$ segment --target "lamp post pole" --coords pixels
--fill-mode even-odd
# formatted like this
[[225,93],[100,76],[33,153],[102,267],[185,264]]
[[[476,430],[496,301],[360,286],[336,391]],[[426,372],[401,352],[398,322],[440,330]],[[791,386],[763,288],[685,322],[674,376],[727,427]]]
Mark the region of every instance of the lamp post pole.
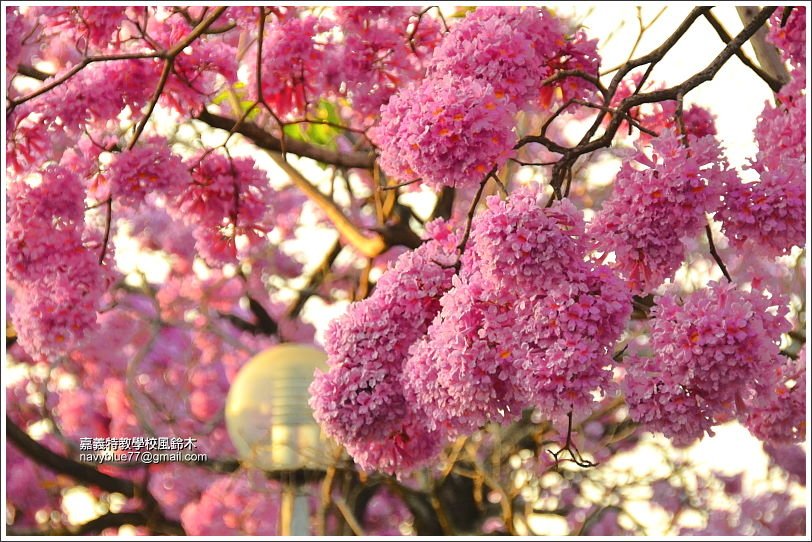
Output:
[[243,367],[234,380],[227,396],[225,417],[228,433],[244,464],[259,468],[281,480],[282,488],[279,524],[279,534],[283,536],[309,535],[309,499],[302,487],[302,475],[319,467],[325,442],[308,404],[309,394],[308,389],[316,368],[326,369],[326,354],[311,346],[286,343],[273,347],[258,354]]

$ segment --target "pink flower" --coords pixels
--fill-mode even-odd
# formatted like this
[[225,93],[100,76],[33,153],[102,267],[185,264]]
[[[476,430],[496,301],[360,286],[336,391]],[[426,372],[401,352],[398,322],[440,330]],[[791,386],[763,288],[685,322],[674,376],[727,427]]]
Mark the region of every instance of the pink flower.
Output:
[[[199,467],[175,463],[170,463],[150,467],[148,487],[151,493],[160,504],[165,515],[173,519],[180,519],[181,511],[189,504],[198,501],[209,486],[217,480],[224,478]],[[264,535],[269,533],[260,533]]]
[[230,158],[218,153],[205,153],[186,163],[190,166],[192,181],[178,188],[168,204],[170,214],[192,227],[197,249],[209,263],[215,265],[235,261],[238,256],[236,240],[238,236],[244,236],[249,246],[258,243],[273,226],[268,217],[274,215],[270,210],[272,195],[266,173],[256,168],[253,161],[248,158]]
[[[770,19],[770,29],[768,39],[780,49],[784,58],[793,64],[799,66],[798,70],[803,70],[806,62],[806,6],[792,6],[787,8],[781,7],[777,8]],[[785,9],[791,9],[791,12],[783,27],[781,23]]]
[[730,184],[724,196],[724,202],[715,217],[723,223],[723,230],[733,246],[742,249],[751,245],[771,256],[788,254],[794,246],[804,246],[806,227],[806,167],[804,162],[795,159],[790,155],[786,155],[776,168],[761,171],[761,178],[759,182],[749,183],[735,182]]
[[103,49],[118,41],[115,36],[120,30],[125,17],[126,6],[111,6],[107,7],[95,6],[67,6],[65,7],[36,7],[40,22],[47,31],[61,34],[67,32],[74,42],[87,42],[94,47]]
[[[423,63],[440,39],[440,22],[429,14],[423,14],[418,23],[417,8],[412,7],[374,6],[339,6],[334,10],[344,40],[333,44],[327,51],[328,57],[324,63],[325,79],[330,86],[351,100],[353,114],[368,122],[376,118],[380,110],[397,90],[412,81],[419,79],[423,74]],[[415,31],[412,36],[410,24]]]
[[756,390],[755,396],[748,403],[748,408],[743,414],[743,424],[759,439],[773,443],[800,442],[806,439],[806,349],[804,348],[799,352],[797,360],[781,355],[777,356],[773,363],[772,371],[765,376],[765,385]]
[[5,487],[8,509],[7,524],[17,527],[34,528],[38,526],[37,518],[38,512],[52,513],[59,514],[61,509],[61,487],[54,487],[55,473],[35,463],[9,442],[5,447],[6,481]]
[[774,372],[779,336],[790,329],[783,300],[765,297],[762,292],[738,290],[734,285],[711,282],[708,287],[697,291],[681,300],[670,294],[658,297],[652,312],[655,319],[651,335],[651,346],[656,356],[648,359],[629,358],[627,374],[623,384],[632,418],[652,430],[662,432],[678,444],[687,444],[709,431],[711,427],[735,415],[747,415],[743,400],[765,384]]
[[567,200],[560,201],[547,208],[542,207],[542,193],[537,186],[516,190],[506,201],[497,196],[487,197],[487,209],[476,216],[471,229],[470,246],[465,255],[466,267],[481,273],[484,280],[491,281],[500,291],[516,290],[532,295],[543,293],[562,281],[582,273],[587,244],[585,237],[582,214]]
[[140,204],[148,193],[164,193],[168,191],[181,189],[190,183],[191,177],[181,158],[172,153],[168,141],[159,137],[154,137],[130,150],[126,150],[116,155],[108,170],[106,177],[111,185],[113,197],[121,204],[132,206]]
[[640,359],[629,355],[623,362],[628,365],[623,385],[623,389],[631,418],[649,430],[663,433],[675,446],[686,446],[707,434],[713,436],[711,415],[704,404],[699,399],[668,377],[671,375],[659,368],[659,358]]
[[803,70],[796,70],[792,72],[790,82],[781,89],[777,96],[778,104],[767,102],[758,120],[754,133],[759,150],[754,165],[755,169],[775,169],[786,158],[806,161],[806,121],[807,115],[805,90],[806,84],[806,77]]
[[424,333],[440,308],[439,299],[450,287],[457,239],[443,225],[435,223],[428,228],[429,235],[435,236],[415,250],[402,255],[380,279],[372,296],[351,306],[345,315],[331,323],[326,336],[329,371],[325,373],[318,371],[310,389],[315,417],[329,435],[341,442],[362,468],[382,470],[389,473],[409,471],[427,462],[438,453],[444,440],[443,433],[427,426],[426,415],[419,406],[405,400],[401,375],[410,346]]
[[596,42],[588,42],[581,31],[570,37],[565,24],[545,9],[510,7],[479,7],[455,25],[434,51],[429,69],[429,77],[442,77],[450,74],[459,79],[474,78],[491,84],[497,97],[504,97],[519,108],[529,105],[540,105],[542,99],[549,104],[556,89],[562,92],[562,100],[586,97],[582,89],[586,83],[583,79],[570,77],[542,89],[542,81],[561,70],[577,69],[597,75],[599,60],[596,51]]
[[221,477],[206,488],[199,500],[188,503],[180,514],[181,523],[188,534],[195,536],[218,536],[239,535],[260,536],[277,535],[281,489],[276,482],[266,481],[258,471],[244,471],[235,475]]
[[[266,23],[263,43],[261,65],[262,75],[261,86],[262,96],[277,116],[284,119],[303,118],[308,105],[317,103],[324,86],[322,70],[323,62],[323,47],[317,44],[316,34],[321,31],[320,20],[312,16],[301,18],[292,18],[273,22],[269,19]],[[247,87],[253,97],[256,93],[256,69],[251,69]],[[249,59],[248,65],[256,65],[256,56],[257,52],[255,47],[253,59]]]
[[533,362],[529,349],[515,332],[519,318],[513,300],[488,288],[489,284],[475,274],[464,280],[454,277],[454,286],[441,300],[442,310],[428,329],[427,336],[413,346],[403,371],[402,379],[409,402],[418,404],[432,419],[431,428],[449,431],[452,436],[473,432],[490,419],[502,422],[515,420],[530,403],[533,392],[532,386]]
[[370,536],[398,536],[402,534],[398,527],[404,522],[411,519],[412,515],[402,499],[391,492],[387,488],[383,487],[376,491],[367,504],[363,518],[363,524],[366,534]]
[[707,224],[705,213],[717,209],[724,186],[736,179],[736,175],[723,161],[718,143],[711,137],[690,139],[690,147],[684,147],[673,133],[667,133],[651,141],[651,159],[641,150],[623,164],[617,176],[612,194],[590,224],[587,232],[594,237],[598,249],[615,254],[615,267],[627,280],[631,288],[637,293],[645,292],[657,287],[674,273],[682,263],[685,251],[681,238],[696,236]]
[[33,186],[19,180],[11,183],[8,190],[7,229],[7,256],[10,284],[15,290],[15,301],[12,310],[12,318],[18,331],[20,343],[29,354],[46,356],[66,351],[94,327],[101,298],[112,278],[107,267],[98,263],[98,243],[93,250],[85,246],[87,238],[93,234],[86,231],[84,220],[84,190],[77,176],[68,170],[52,165],[43,169],[39,175],[40,184]]
[[513,128],[513,109],[505,100],[497,98],[490,83],[476,79],[459,79],[439,75],[402,89],[381,110],[381,122],[372,135],[381,147],[381,167],[389,174],[402,181],[420,178],[432,188],[469,186],[482,181],[491,169],[503,165],[511,154],[516,138]]

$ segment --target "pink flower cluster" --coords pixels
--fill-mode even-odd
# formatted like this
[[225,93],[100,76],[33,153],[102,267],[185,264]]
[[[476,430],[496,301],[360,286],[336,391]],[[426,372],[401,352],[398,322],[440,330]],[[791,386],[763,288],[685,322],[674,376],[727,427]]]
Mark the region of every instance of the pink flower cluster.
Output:
[[652,312],[654,320],[651,336],[651,347],[655,354],[652,358],[627,358],[628,368],[623,384],[632,419],[655,431],[662,432],[676,444],[685,445],[711,431],[711,427],[736,415],[745,416],[744,399],[774,371],[780,334],[789,330],[789,323],[785,318],[786,311],[780,299],[765,297],[762,292],[739,290],[734,285],[711,282],[707,288],[696,291],[682,300],[671,294],[658,297]]
[[[766,441],[762,446],[764,451],[769,457],[773,465],[777,466],[788,474],[789,478],[803,485],[806,485],[807,457],[803,444],[776,444]],[[799,358],[803,358],[799,353]]]
[[599,61],[595,41],[587,41],[581,31],[570,37],[565,23],[543,8],[495,7],[480,7],[457,24],[434,51],[429,68],[429,75],[450,74],[459,79],[474,78],[490,83],[497,97],[505,97],[517,107],[548,105],[557,89],[562,93],[561,99],[584,98],[595,90],[588,91],[582,78],[570,77],[542,89],[541,82],[559,71],[575,69],[597,76]]
[[173,154],[167,141],[160,137],[153,137],[132,149],[116,154],[106,174],[106,178],[110,185],[113,198],[122,205],[137,207],[149,193],[164,193],[185,188],[190,183],[191,177],[181,158]]
[[685,250],[681,238],[696,236],[707,224],[705,213],[714,211],[719,205],[723,188],[737,178],[735,171],[729,169],[722,159],[719,144],[712,137],[690,138],[690,148],[685,147],[673,133],[667,132],[651,141],[651,158],[641,150],[623,164],[616,178],[613,192],[591,223],[588,231],[595,239],[597,248],[606,252],[614,252],[616,261],[614,266],[625,278],[636,293],[645,292],[657,287],[674,274],[683,261]]
[[777,105],[770,102],[765,102],[765,106],[756,124],[754,134],[759,149],[754,166],[758,169],[765,169],[776,168],[783,158],[788,157],[806,161],[806,131],[807,119],[806,96],[806,76],[802,70],[796,70],[792,73],[790,81],[780,91],[777,96]]
[[596,73],[599,62],[594,42],[587,42],[579,32],[574,40],[568,40],[563,23],[544,10],[496,7],[484,7],[478,9],[455,26],[435,49],[424,80],[401,89],[381,110],[381,121],[370,134],[380,147],[380,164],[387,173],[403,181],[419,179],[433,188],[450,187],[463,188],[481,181],[492,168],[502,166],[512,154],[516,137],[513,131],[515,112],[528,105],[549,104],[556,90],[566,99],[583,96],[586,86],[581,78],[565,78],[562,84],[541,89],[542,80],[559,70],[578,69]]
[[660,358],[639,358],[635,356],[629,356],[623,361],[627,366],[622,386],[626,402],[633,420],[650,430],[662,433],[676,446],[687,446],[705,434],[713,436],[713,421],[700,400],[696,395],[688,392],[678,381],[674,381],[662,367]]
[[35,7],[38,21],[45,31],[59,34],[68,33],[71,41],[75,42],[79,48],[89,45],[97,49],[104,49],[113,43],[118,42],[117,34],[121,30],[123,22],[126,18],[126,6],[85,6],[45,7]]
[[[788,8],[779,7],[770,18],[770,29],[768,39],[780,49],[785,60],[797,66],[800,71],[804,71],[806,63],[806,6],[792,6]],[[784,25],[781,24],[785,9],[792,10]]]
[[723,230],[734,246],[740,249],[752,244],[772,256],[782,255],[790,252],[793,246],[804,246],[806,226],[806,186],[808,181],[806,173],[806,115],[805,76],[801,70],[794,70],[792,79],[778,94],[779,105],[766,104],[755,129],[756,142],[760,148],[751,168],[759,173],[760,181],[751,183],[730,182],[717,218],[723,225]]
[[516,419],[524,408],[535,405],[550,416],[588,408],[593,401],[592,392],[610,389],[610,349],[624,328],[630,311],[630,294],[623,283],[608,269],[585,261],[587,247],[582,216],[569,202],[559,202],[548,208],[542,208],[537,186],[515,191],[505,203],[495,196],[488,199],[488,208],[473,220],[470,248],[466,253],[461,275],[454,279],[454,286],[441,300],[442,309],[425,335],[411,350],[403,373],[408,398],[429,413],[435,426],[455,435],[473,431],[490,419],[500,423]]
[[551,416],[563,414],[570,410],[581,412],[588,411],[595,402],[593,391],[605,395],[615,392],[611,371],[613,348],[623,332],[631,312],[631,294],[625,283],[606,266],[591,265],[583,268],[580,275],[574,275],[536,301],[531,327],[524,332],[538,347],[534,403],[545,413]]
[[65,390],[57,395],[50,395],[48,398],[53,400],[54,404],[47,404],[48,408],[53,412],[54,419],[58,420],[61,431],[68,438],[76,442],[82,437],[89,435],[100,438],[111,436],[109,431],[110,417],[104,405],[104,390],[88,390],[81,387],[69,390]]
[[5,63],[7,76],[7,80],[10,81],[13,75],[16,74],[18,63],[25,54],[26,44],[29,40],[29,34],[31,34],[30,21],[25,17],[20,14],[19,7],[9,7],[5,9],[6,33],[6,54]]
[[591,407],[594,392],[604,393],[612,388],[611,353],[631,311],[630,294],[624,283],[607,268],[586,261],[583,216],[567,201],[543,209],[538,185],[517,190],[506,203],[495,197],[488,198],[488,208],[474,219],[470,241],[459,276],[454,274],[457,236],[443,223],[429,225],[430,240],[413,252],[403,254],[379,282],[372,297],[352,306],[347,314],[333,323],[325,339],[331,371],[318,374],[310,391],[316,417],[329,434],[339,440],[362,467],[404,473],[430,460],[447,438],[473,431],[488,421],[504,422],[517,418],[525,407],[537,406],[551,416]]
[[[307,105],[316,103],[323,90],[324,84],[322,71],[324,50],[316,41],[316,34],[322,31],[321,22],[316,17],[308,16],[304,18],[289,18],[267,24],[264,36],[260,66],[262,73],[261,85],[262,97],[278,117],[284,119],[302,118],[305,114]],[[248,80],[249,94],[256,99],[256,70],[252,69]],[[249,58],[248,65],[256,65],[257,48],[254,48],[253,58]]]
[[703,528],[689,527],[681,527],[679,535],[690,536],[737,537],[750,536],[803,537],[806,533],[805,527],[806,507],[794,505],[789,492],[766,492],[753,497],[746,497],[741,499],[737,510],[712,509],[708,516],[707,523]]
[[401,6],[340,6],[335,9],[335,16],[343,37],[341,42],[333,44],[324,65],[325,75],[328,85],[349,98],[354,113],[364,122],[376,118],[380,110],[397,90],[412,81],[420,78],[423,73],[423,62],[440,39],[440,22],[427,13],[418,18],[416,8]]
[[179,189],[169,203],[170,214],[192,227],[198,252],[211,264],[220,264],[234,261],[238,257],[237,236],[245,236],[249,246],[259,241],[272,227],[268,216],[274,216],[270,207],[272,195],[266,173],[256,168],[253,160],[246,158],[230,158],[215,152],[210,152],[189,160],[192,181]]
[[805,164],[786,155],[777,169],[763,170],[760,182],[732,184],[724,196],[724,203],[715,217],[723,223],[723,230],[733,246],[743,248],[751,243],[769,255],[775,256],[789,253],[793,246],[804,246],[806,227],[806,185]]
[[110,132],[107,123],[115,119],[127,107],[134,111],[140,110],[148,101],[152,91],[150,85],[157,81],[161,66],[151,60],[130,60],[91,63],[76,75],[47,93],[20,106],[13,111],[9,125],[6,154],[9,162],[17,172],[26,171],[48,159],[58,161],[65,150],[75,144],[86,130],[100,139]]
[[[204,105],[220,91],[224,83],[234,83],[237,79],[237,71],[238,65],[236,44],[228,39],[213,39],[203,36],[181,51],[174,59],[171,72],[160,98],[159,102],[172,108],[183,117],[189,117],[200,111]],[[174,14],[161,21],[151,18],[147,27],[152,39],[149,45],[158,50],[169,50],[184,39],[193,31],[193,27],[179,14]],[[156,83],[148,89],[150,93],[154,92],[157,85],[157,77],[164,64],[157,63]]]
[[442,310],[431,324],[425,336],[412,347],[403,370],[403,380],[409,404],[418,404],[431,418],[431,427],[454,436],[473,432],[490,419],[500,422],[511,421],[520,416],[522,407],[529,405],[533,394],[532,367],[530,348],[516,331],[521,315],[517,315],[514,303],[490,289],[480,276],[474,275],[464,280],[454,276],[453,288],[441,299]]
[[439,309],[439,299],[451,285],[456,239],[441,222],[428,230],[433,237],[416,250],[403,254],[380,279],[371,297],[352,306],[344,316],[332,322],[326,337],[329,371],[325,373],[318,371],[311,387],[311,402],[315,416],[327,433],[343,444],[362,468],[393,472],[413,469],[431,459],[438,451],[444,437],[427,427],[426,414],[405,399],[400,375],[410,347],[426,330]]
[[806,349],[802,348],[796,360],[780,354],[774,358],[772,371],[763,377],[764,383],[754,394],[743,417],[744,424],[759,439],[772,443],[799,442],[804,441],[806,437]]
[[[150,492],[160,504],[162,510],[167,517],[179,520],[184,509],[188,506],[192,510],[186,514],[187,522],[194,514],[202,509],[198,502],[203,494],[219,477],[222,481],[223,477],[196,466],[190,466],[179,463],[160,464],[150,468],[148,486]],[[203,525],[196,528],[203,529]]]
[[180,514],[181,522],[187,534],[195,536],[217,536],[240,535],[257,536],[261,535],[278,534],[278,524],[281,488],[276,483],[264,480],[260,471],[247,471],[234,476],[221,477],[210,485],[202,494],[199,500],[188,504]]
[[389,174],[400,180],[406,181],[418,178],[433,188],[470,186],[482,181],[492,168],[503,165],[512,153],[516,138],[513,128],[514,109],[506,100],[497,98],[490,83],[476,79],[465,80],[439,75],[407,87],[391,98],[388,104],[382,108],[380,124],[374,129],[373,136],[381,147],[380,163],[382,168]]
[[487,198],[487,209],[478,215],[472,224],[470,249],[466,252],[465,259],[466,267],[478,272],[499,291],[520,291],[527,295],[542,294],[582,272],[587,245],[582,214],[569,200],[563,200],[546,209],[541,208],[542,193],[525,189],[515,192],[508,200],[501,200],[497,195]]
[[399,528],[401,524],[412,519],[412,515],[402,499],[395,495],[386,488],[382,487],[376,491],[367,504],[363,518],[363,526],[367,536],[401,536],[402,533]]
[[12,310],[12,317],[18,332],[20,343],[31,356],[47,356],[63,352],[72,346],[94,326],[100,299],[107,287],[109,278],[107,268],[99,265],[97,251],[86,248],[86,230],[84,220],[84,190],[78,177],[66,169],[52,165],[40,171],[38,185],[34,186],[22,180],[16,180],[9,185],[6,226],[8,278],[15,294]]

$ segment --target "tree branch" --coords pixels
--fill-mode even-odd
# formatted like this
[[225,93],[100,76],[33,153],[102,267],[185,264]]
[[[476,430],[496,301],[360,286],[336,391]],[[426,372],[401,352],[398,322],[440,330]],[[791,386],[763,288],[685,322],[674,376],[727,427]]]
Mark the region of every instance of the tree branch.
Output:
[[86,483],[109,492],[121,493],[127,497],[135,497],[138,492],[133,482],[123,479],[116,478],[101,472],[87,464],[81,463],[60,455],[52,451],[33,439],[6,415],[6,436],[23,453],[37,463],[57,473],[65,474],[80,482]]
[[279,330],[277,322],[271,317],[262,304],[253,297],[249,295],[248,298],[250,310],[256,319],[257,320],[256,325],[259,330],[266,335],[272,336],[277,334]]
[[[749,68],[761,78],[776,94],[782,86],[782,82],[777,79],[753,63],[740,47],[735,52],[736,56],[740,59],[743,64]],[[721,40],[725,43],[729,43],[732,39],[718,19],[709,11],[704,13],[704,16],[714,29]]]
[[[774,78],[783,84],[789,81],[789,74],[782,58],[776,47],[767,41],[767,27],[758,30],[750,39],[758,61],[762,68]],[[757,6],[737,6],[736,8],[740,18],[744,24],[748,24],[752,21],[757,11]]]
[[382,234],[373,232],[363,232],[351,219],[346,216],[341,208],[330,198],[324,194],[294,167],[288,163],[280,153],[269,151],[269,155],[289,176],[294,185],[302,191],[308,198],[319,206],[343,238],[364,256],[372,258],[378,256],[388,248],[387,242]]
[[262,149],[274,152],[288,152],[302,157],[306,157],[323,163],[341,167],[371,169],[374,163],[374,154],[365,152],[338,152],[310,144],[300,140],[285,140],[283,149],[282,141],[253,123],[245,122],[240,124],[233,119],[212,113],[204,109],[197,117],[198,120],[212,127],[235,132],[245,136]]
[[434,208],[430,216],[431,221],[438,218],[448,219],[451,217],[455,198],[455,188],[446,186],[441,190]]
[[[669,88],[648,93],[634,94],[626,98],[616,107],[617,115],[613,116],[602,136],[596,139],[588,140],[587,136],[591,137],[598,123],[606,113],[601,111],[596,121],[578,145],[571,147],[565,147],[554,142],[542,135],[524,137],[513,147],[517,149],[529,143],[541,143],[550,150],[564,155],[554,171],[551,183],[556,192],[560,187],[567,169],[579,156],[610,146],[619,127],[629,110],[643,104],[677,99],[680,95],[684,95],[704,82],[710,81],[743,44],[759,30],[777,8],[767,7],[760,11],[746,27],[732,40],[724,48],[707,67],[679,84]],[[652,53],[629,63],[618,71],[609,88],[609,92],[612,96],[623,75],[634,67],[659,60],[675,44],[675,36],[684,34],[690,24],[710,8],[696,8],[680,27],[662,46]]]
[[51,74],[46,73],[41,71],[37,69],[32,66],[20,64],[17,68],[17,73],[36,80],[43,81],[51,77]]
[[[55,453],[32,438],[6,415],[6,435],[9,441],[34,462],[57,473],[66,475],[81,483],[90,485],[112,493],[119,493],[129,498],[141,498],[144,508],[136,512],[143,520],[137,525],[146,525],[157,532],[165,534],[185,534],[180,523],[166,518],[161,511],[157,502],[147,489],[140,486],[129,480],[114,477],[99,471],[92,466]],[[97,523],[89,523],[91,529],[101,529],[115,525],[104,525],[104,520],[97,518]],[[132,522],[127,522],[117,524],[121,525]]]
[[733,281],[723,261],[717,251],[715,245],[713,238],[713,234],[710,225],[706,224],[705,228],[707,239],[709,246],[709,251],[711,255],[728,282],[733,282]]
[[[122,60],[156,58],[160,57],[160,53],[154,52],[150,53],[133,53],[86,57],[58,78],[30,93],[17,99],[8,99],[8,105],[7,116],[18,106],[31,100],[49,91],[66,82],[85,68],[92,63],[98,62]],[[46,78],[52,76],[30,67],[26,66],[21,69],[18,67],[19,72],[39,80],[41,76],[45,74]]]
[[304,288],[300,290],[298,295],[287,311],[287,316],[292,319],[297,318],[308,300],[330,272],[331,267],[344,247],[338,239],[326,255],[321,263],[313,272]]

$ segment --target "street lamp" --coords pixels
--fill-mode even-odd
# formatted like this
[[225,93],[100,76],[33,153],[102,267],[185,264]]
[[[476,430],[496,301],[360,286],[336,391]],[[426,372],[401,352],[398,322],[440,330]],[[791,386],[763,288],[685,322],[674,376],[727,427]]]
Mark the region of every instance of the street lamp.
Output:
[[308,534],[307,496],[297,490],[293,475],[295,471],[323,467],[326,442],[308,404],[309,394],[308,390],[316,368],[326,370],[326,354],[313,346],[287,343],[272,347],[257,354],[239,371],[231,386],[226,400],[225,419],[229,436],[244,464],[269,472],[288,472],[292,476],[281,476],[284,483],[280,522],[282,535]]

